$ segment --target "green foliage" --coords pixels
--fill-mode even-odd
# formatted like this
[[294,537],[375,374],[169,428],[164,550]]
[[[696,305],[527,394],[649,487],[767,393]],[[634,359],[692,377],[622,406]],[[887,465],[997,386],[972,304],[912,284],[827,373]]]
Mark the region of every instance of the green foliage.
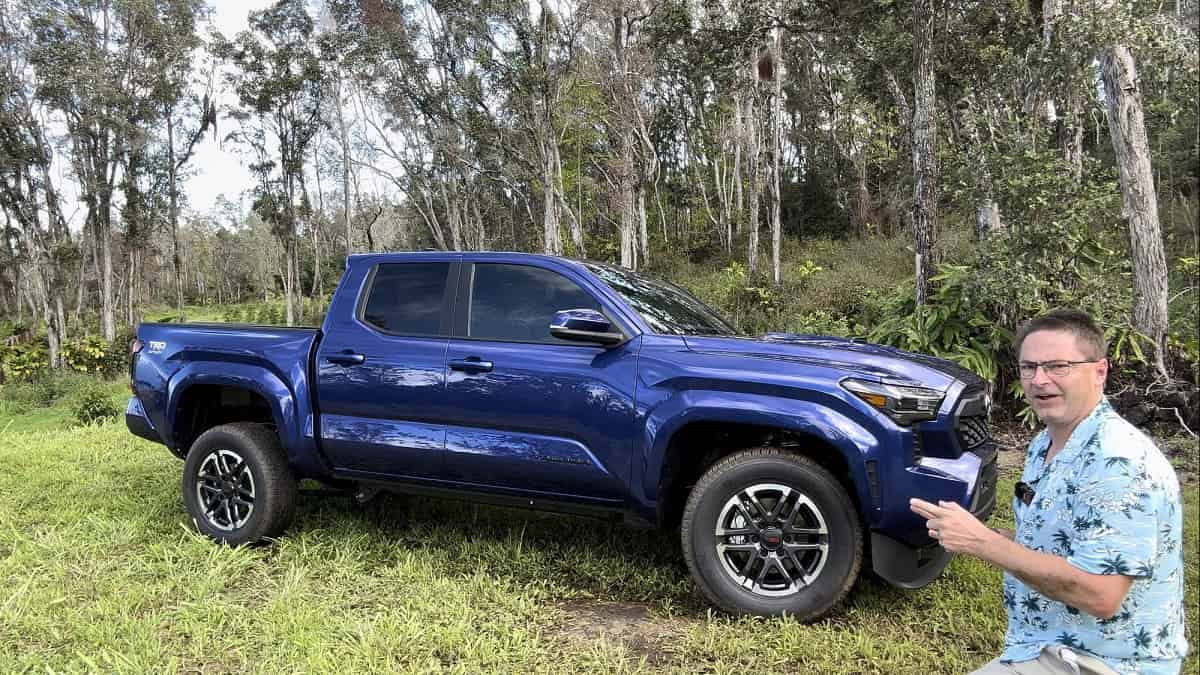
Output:
[[738,262],[733,262],[721,271],[717,289],[719,306],[732,321],[735,327],[746,333],[756,333],[770,330],[772,324],[777,317],[781,307],[777,292],[764,280],[760,280],[749,274],[746,267]]
[[44,373],[49,369],[49,357],[44,344],[38,342],[22,344],[8,345],[0,347],[0,363],[3,367],[3,372],[5,380],[32,381]]
[[916,307],[911,284],[896,293],[887,312],[888,317],[873,327],[868,336],[871,341],[887,344],[911,351],[929,354],[952,360],[971,370],[990,382],[996,381],[1000,371],[1000,357],[1013,337],[1011,331],[994,323],[973,295],[972,281],[975,273],[969,265],[947,265],[940,266],[939,273],[932,279],[935,290],[930,302],[921,307]]
[[845,316],[818,309],[798,315],[786,323],[783,329],[787,332],[792,333],[833,336],[838,337],[855,337],[858,333],[856,327],[851,325],[850,319]]
[[110,349],[109,343],[99,336],[91,335],[68,342],[62,346],[62,356],[64,364],[72,370],[83,373],[99,373],[104,370],[107,356]]
[[[268,301],[226,306],[219,316],[221,321],[231,323],[241,323],[265,325],[284,325],[286,321],[286,307],[284,300],[276,298]],[[316,299],[303,298],[303,320],[297,325],[314,327],[322,324],[331,296]]]
[[1169,307],[1170,329],[1168,336],[1168,350],[1181,361],[1183,366],[1189,370],[1193,380],[1200,380],[1200,307],[1200,257],[1192,256],[1181,257],[1173,271],[1170,287],[1173,294],[1170,299]]
[[81,387],[71,394],[70,406],[72,417],[79,424],[87,425],[116,418],[121,412],[119,405],[114,401],[111,393],[104,387],[98,383],[91,382]]
[[6,403],[12,411],[22,412],[30,409],[51,406],[66,398],[72,393],[93,384],[96,380],[89,376],[68,372],[57,372],[46,369],[34,378],[28,380],[10,381],[0,386],[0,399]]
[[[879,320],[870,319],[869,339],[951,359],[974,371],[1017,399],[1022,395],[1011,366],[1016,359],[1010,340],[1020,322],[1056,307],[1074,307],[1091,313],[1105,332],[1116,379],[1132,377],[1147,363],[1150,343],[1131,326],[1132,293],[1125,235],[1119,216],[1118,190],[1110,178],[1098,171],[1078,185],[1040,154],[1029,150],[1014,160],[1017,166],[1004,174],[999,199],[1010,206],[1006,231],[994,233],[960,264],[942,264],[934,280],[931,301],[922,308],[915,307],[910,283],[906,283],[882,304]],[[1017,413],[1028,422],[1033,418],[1027,408]]]
[[128,369],[129,360],[128,348],[133,336],[130,331],[124,331],[110,342],[97,335],[91,335],[66,342],[63,346],[61,352],[64,366],[73,372],[111,377],[117,376]]

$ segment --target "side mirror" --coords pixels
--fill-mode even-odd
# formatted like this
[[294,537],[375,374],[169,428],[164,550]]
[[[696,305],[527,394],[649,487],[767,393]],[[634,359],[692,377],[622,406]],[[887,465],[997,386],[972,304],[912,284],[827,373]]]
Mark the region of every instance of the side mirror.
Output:
[[599,311],[588,309],[572,309],[558,311],[554,315],[550,324],[550,333],[555,337],[566,340],[595,343],[608,346],[618,344],[624,341],[625,337],[621,332],[614,330],[611,322]]

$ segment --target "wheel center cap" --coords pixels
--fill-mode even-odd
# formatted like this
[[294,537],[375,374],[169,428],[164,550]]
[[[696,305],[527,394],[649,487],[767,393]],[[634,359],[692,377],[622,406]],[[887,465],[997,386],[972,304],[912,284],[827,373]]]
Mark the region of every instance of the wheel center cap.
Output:
[[762,531],[761,540],[764,547],[770,550],[775,550],[781,545],[783,538],[782,531],[776,527],[768,527]]

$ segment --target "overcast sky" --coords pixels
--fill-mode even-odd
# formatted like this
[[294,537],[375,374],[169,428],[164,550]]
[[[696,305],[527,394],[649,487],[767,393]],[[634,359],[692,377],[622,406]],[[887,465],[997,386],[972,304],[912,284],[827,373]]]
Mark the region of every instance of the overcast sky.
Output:
[[[196,213],[204,213],[212,210],[217,197],[222,194],[237,204],[239,194],[250,186],[251,176],[230,144],[223,144],[219,141],[229,130],[229,122],[222,117],[218,124],[219,135],[215,141],[211,134],[207,135],[197,149],[190,166],[197,172],[184,183],[184,191],[188,195],[189,208]],[[213,10],[210,27],[230,38],[247,27],[247,14],[270,5],[270,0],[210,0]],[[232,102],[232,96],[218,97],[218,105]]]

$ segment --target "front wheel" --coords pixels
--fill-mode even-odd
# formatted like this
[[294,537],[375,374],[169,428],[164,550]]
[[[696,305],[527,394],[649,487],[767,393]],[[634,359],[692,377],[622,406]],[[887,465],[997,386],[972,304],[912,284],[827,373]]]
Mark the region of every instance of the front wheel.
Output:
[[215,427],[203,433],[190,448],[183,471],[182,489],[185,505],[197,529],[214,540],[231,545],[253,544],[280,535],[293,518],[297,496],[297,483],[275,434],[260,425],[251,423],[235,423]]
[[710,601],[727,612],[768,616],[791,615],[803,621],[814,621],[829,612],[843,599],[857,579],[862,561],[862,527],[853,504],[839,482],[825,469],[808,458],[779,449],[761,448],[731,454],[709,469],[691,491],[683,516],[681,536],[685,559],[695,581]]

